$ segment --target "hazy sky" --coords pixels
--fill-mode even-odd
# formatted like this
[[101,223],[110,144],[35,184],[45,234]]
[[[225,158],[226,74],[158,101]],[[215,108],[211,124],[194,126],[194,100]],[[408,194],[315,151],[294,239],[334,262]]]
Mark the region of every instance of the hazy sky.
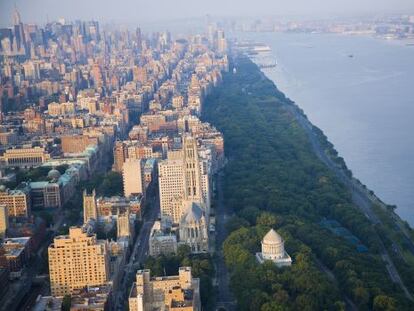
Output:
[[414,13],[414,0],[255,0],[251,1],[241,0],[0,0],[0,25],[9,25],[11,21],[11,14],[15,3],[21,13],[24,22],[45,22],[48,16],[50,21],[62,17],[69,20],[78,19],[91,19],[122,22],[137,23],[148,21],[204,16],[208,14],[215,16],[292,15],[304,15],[322,17],[327,17],[333,14],[353,14],[374,12],[375,13],[395,12],[402,13]]

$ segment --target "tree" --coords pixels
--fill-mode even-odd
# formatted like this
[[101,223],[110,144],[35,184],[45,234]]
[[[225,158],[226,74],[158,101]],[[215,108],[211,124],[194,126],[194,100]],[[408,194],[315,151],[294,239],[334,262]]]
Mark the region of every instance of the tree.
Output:
[[63,297],[62,304],[62,311],[70,311],[71,305],[71,297],[70,295],[66,295]]
[[375,297],[373,303],[373,310],[376,311],[396,311],[397,309],[397,304],[395,299],[391,297],[384,295],[379,295]]
[[182,260],[187,257],[191,254],[191,249],[189,245],[183,244],[178,246],[177,253],[178,259],[179,257],[181,261]]
[[98,193],[104,196],[107,196],[122,195],[123,191],[123,185],[122,176],[120,173],[111,171],[105,175],[103,180],[97,189]]
[[369,301],[369,293],[367,289],[363,287],[359,286],[360,287],[355,288],[354,293],[354,297],[359,306],[366,305]]
[[256,220],[257,225],[261,225],[269,227],[275,227],[279,222],[277,218],[274,214],[267,212],[262,212],[257,218],[257,222]]
[[287,305],[281,305],[276,302],[267,302],[262,306],[260,310],[263,311],[283,311],[287,309],[286,306]]

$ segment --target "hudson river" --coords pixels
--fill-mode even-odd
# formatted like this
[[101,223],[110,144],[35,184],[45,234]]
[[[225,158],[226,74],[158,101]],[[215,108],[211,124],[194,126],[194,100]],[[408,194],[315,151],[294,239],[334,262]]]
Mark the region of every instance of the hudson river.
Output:
[[407,46],[400,42],[392,42],[366,37],[319,34],[295,34],[255,33],[253,34],[239,34],[238,38],[246,38],[269,45],[278,63],[277,67],[263,70],[267,76],[274,81],[278,88],[302,108],[312,123],[322,129],[357,178],[377,194],[385,203],[397,205],[397,213],[414,227],[414,46]]

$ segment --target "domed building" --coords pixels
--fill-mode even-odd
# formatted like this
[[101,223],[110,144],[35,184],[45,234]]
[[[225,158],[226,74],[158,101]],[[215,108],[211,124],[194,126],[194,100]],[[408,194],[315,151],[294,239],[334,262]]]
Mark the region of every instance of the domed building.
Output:
[[256,257],[259,262],[262,263],[266,260],[272,261],[279,267],[290,266],[292,262],[291,258],[286,252],[284,246],[284,242],[282,238],[275,230],[271,229],[264,237],[262,241],[262,253],[256,253]]
[[59,179],[61,175],[59,171],[55,169],[53,169],[49,171],[47,176],[48,176],[49,179],[53,180],[57,180]]
[[206,220],[204,210],[200,204],[196,202],[188,201],[184,203],[186,208],[181,218],[179,226],[179,243],[189,245],[191,248],[192,253],[199,253],[208,252],[208,229]]

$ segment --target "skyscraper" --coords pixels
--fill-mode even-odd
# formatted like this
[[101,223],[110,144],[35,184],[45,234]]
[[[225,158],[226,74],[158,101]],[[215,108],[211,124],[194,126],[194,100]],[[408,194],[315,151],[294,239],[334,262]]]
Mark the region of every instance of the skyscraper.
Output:
[[177,211],[177,206],[179,206],[183,196],[183,182],[184,184],[183,175],[183,161],[180,159],[168,159],[159,163],[159,188],[160,202],[161,216],[165,218],[169,217],[174,223],[178,223],[180,215]]
[[20,13],[18,11],[16,7],[15,7],[12,18],[13,22],[14,38],[14,43],[17,49],[17,50],[13,51],[19,54],[25,54],[26,52],[26,42],[24,32],[23,25],[21,21]]

